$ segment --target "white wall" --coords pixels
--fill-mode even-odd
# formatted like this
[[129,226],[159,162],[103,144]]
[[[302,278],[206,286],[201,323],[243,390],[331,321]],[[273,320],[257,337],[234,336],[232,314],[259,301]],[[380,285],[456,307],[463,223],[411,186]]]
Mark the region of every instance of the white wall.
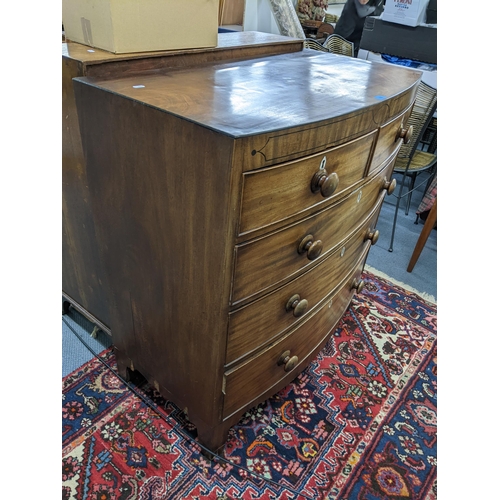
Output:
[[279,29],[276,23],[268,0],[246,0],[245,6],[243,30],[248,31],[258,31],[268,33],[280,34]]
[[[273,15],[269,1],[270,0],[246,0],[244,16],[243,30],[248,31],[259,31],[269,33],[280,34],[280,32]],[[343,4],[337,5],[329,5],[327,11],[330,14],[339,16],[343,8]],[[298,0],[291,0],[295,8]]]

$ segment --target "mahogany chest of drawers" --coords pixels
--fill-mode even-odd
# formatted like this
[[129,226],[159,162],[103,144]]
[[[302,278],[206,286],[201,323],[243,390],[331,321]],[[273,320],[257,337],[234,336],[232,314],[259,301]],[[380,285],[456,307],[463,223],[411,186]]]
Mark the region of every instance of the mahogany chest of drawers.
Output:
[[303,45],[302,40],[266,33],[246,31],[219,34],[217,47],[211,48],[116,54],[74,42],[62,43],[62,290],[66,304],[71,304],[107,334],[111,334],[110,329],[109,295],[107,281],[100,254],[101,243],[98,239],[95,229],[85,163],[83,156],[72,78],[86,76],[110,78],[114,75],[124,75],[142,71],[167,70],[203,63],[232,59],[244,59],[300,51]]
[[377,240],[376,222],[383,198],[395,185],[390,176],[401,142],[410,135],[405,128],[420,77],[420,72],[307,50],[299,52],[231,62],[211,63],[169,71],[144,72],[120,78],[75,78],[74,86],[96,233],[109,286],[110,320],[120,373],[137,369],[167,398],[184,410],[197,428],[200,441],[214,451],[224,444],[229,428],[237,422],[244,411],[272,395],[298,375],[325,344],[355,292],[362,289],[360,277],[370,246]]

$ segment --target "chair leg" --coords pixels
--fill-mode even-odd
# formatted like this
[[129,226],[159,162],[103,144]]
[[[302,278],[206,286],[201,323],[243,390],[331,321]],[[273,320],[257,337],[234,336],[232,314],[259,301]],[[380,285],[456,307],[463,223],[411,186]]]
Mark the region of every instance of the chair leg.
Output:
[[411,273],[424,247],[430,233],[434,226],[437,219],[437,197],[429,213],[423,228],[419,237],[408,265],[407,272]]
[[413,191],[417,173],[413,173],[409,175],[411,178],[409,190],[407,196],[407,200],[405,213],[406,217],[409,213],[410,206],[411,202],[412,193]]
[[391,237],[390,244],[388,251],[391,252],[393,251],[393,245],[395,233],[397,219],[400,202],[406,176],[406,171],[403,175],[403,176],[397,197],[397,200],[395,208],[395,212]]

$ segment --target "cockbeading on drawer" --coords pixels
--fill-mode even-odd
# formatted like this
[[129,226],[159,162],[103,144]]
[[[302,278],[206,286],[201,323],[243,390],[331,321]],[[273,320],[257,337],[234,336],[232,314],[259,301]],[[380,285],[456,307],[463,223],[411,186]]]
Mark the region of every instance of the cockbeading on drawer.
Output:
[[341,146],[327,150],[315,155],[269,168],[243,173],[242,202],[239,231],[240,235],[248,233],[253,230],[280,222],[292,216],[306,211],[312,207],[318,209],[331,203],[355,187],[357,182],[364,177],[376,135],[375,131]]
[[229,315],[228,341],[225,364],[230,365],[253,353],[253,351],[272,341],[284,333],[287,329],[296,325],[314,313],[324,298],[334,290],[352,270],[364,247],[374,245],[378,238],[378,232],[374,229],[385,193],[381,193],[374,208],[355,230],[352,236],[318,265],[271,293],[236,310]]
[[367,245],[353,271],[342,283],[331,296],[327,297],[320,308],[297,328],[257,355],[225,373],[225,393],[223,415],[224,419],[247,405],[251,406],[252,402],[289,374],[298,373],[304,368],[310,356],[320,349],[329,336],[332,325],[336,324],[350,303],[353,294],[362,290],[363,284],[360,278],[369,247]]
[[[378,174],[369,181],[338,202],[315,214],[285,228],[236,246],[235,251],[235,268],[231,301],[232,305],[240,305],[265,293],[291,279],[315,264],[315,260],[324,257],[350,235],[357,221],[364,219],[374,207],[381,192],[389,187],[386,183],[390,178],[397,151],[392,156]],[[311,242],[315,249],[311,254],[307,249],[305,241]]]

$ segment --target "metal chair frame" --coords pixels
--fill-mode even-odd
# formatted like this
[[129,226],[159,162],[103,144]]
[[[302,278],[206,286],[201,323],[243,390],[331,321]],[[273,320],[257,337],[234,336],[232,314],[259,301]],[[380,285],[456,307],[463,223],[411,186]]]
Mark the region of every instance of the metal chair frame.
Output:
[[[435,171],[437,163],[437,154],[421,151],[418,147],[426,130],[430,123],[437,108],[437,90],[421,81],[418,89],[415,103],[408,121],[408,127],[410,124],[413,128],[412,139],[406,144],[402,145],[395,163],[394,172],[403,176],[396,199],[395,212],[389,249],[389,253],[393,251],[393,246],[400,202],[402,198],[407,197],[405,215],[408,215],[412,193],[424,184],[431,180],[427,179],[415,186],[416,176],[422,172],[431,170],[431,176],[435,175]],[[410,178],[410,184],[407,191],[403,194],[406,178]]]

